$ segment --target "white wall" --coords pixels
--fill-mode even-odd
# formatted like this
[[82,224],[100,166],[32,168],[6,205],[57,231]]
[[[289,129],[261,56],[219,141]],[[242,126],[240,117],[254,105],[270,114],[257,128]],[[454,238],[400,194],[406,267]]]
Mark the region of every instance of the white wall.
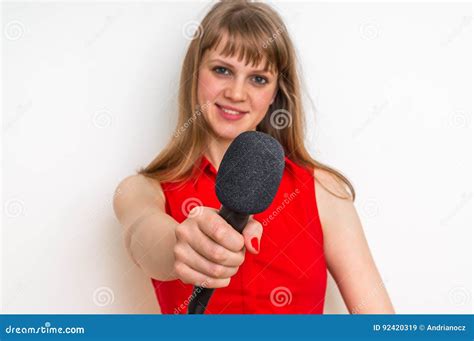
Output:
[[[165,144],[176,121],[173,111],[181,62],[188,42],[182,32],[205,14],[210,5],[206,2],[70,3],[66,2],[3,2],[2,42],[3,128],[2,304],[4,313],[155,313],[159,310],[149,279],[136,268],[123,249],[121,229],[114,217],[110,201],[117,182],[151,160]],[[432,3],[414,4],[277,2],[273,4],[284,17],[298,49],[304,76],[315,110],[310,110],[308,143],[315,157],[343,171],[354,183],[357,193],[356,203],[373,254],[398,313],[471,313],[472,301],[471,129],[472,15],[469,4]],[[326,313],[347,313],[340,296],[331,278],[327,296]]]

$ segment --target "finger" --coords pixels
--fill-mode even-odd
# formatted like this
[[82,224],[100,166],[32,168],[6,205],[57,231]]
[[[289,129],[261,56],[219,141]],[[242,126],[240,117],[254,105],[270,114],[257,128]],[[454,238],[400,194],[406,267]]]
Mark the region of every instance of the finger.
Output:
[[218,279],[207,276],[196,271],[185,264],[181,262],[175,262],[175,266],[174,270],[183,283],[190,284],[197,286],[209,288],[219,288],[228,286],[230,282],[230,278],[224,279]]
[[198,223],[201,230],[206,235],[217,243],[230,250],[235,252],[239,251],[243,248],[244,244],[244,240],[242,235],[238,232],[221,217],[217,214],[217,210],[210,211],[210,209],[198,219]]
[[199,232],[195,233],[192,239],[188,240],[188,244],[199,254],[210,261],[216,263],[223,265],[232,267],[241,265],[244,259],[243,247],[239,252],[235,252],[231,251],[224,247],[220,245],[203,233],[198,230]]
[[260,249],[260,242],[263,232],[263,228],[260,222],[250,218],[247,224],[242,233],[246,247],[249,252],[253,254],[258,254]]
[[238,271],[238,267],[230,267],[216,263],[210,261],[202,256],[192,249],[189,245],[183,244],[177,244],[174,249],[175,258],[180,261],[184,263],[196,271],[206,275],[210,277],[223,279],[228,278],[234,275]]

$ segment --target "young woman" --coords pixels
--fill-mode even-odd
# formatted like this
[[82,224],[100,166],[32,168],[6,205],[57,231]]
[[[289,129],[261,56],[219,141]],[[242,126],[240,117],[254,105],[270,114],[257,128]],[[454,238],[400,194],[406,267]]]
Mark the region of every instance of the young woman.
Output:
[[[334,278],[350,313],[395,313],[368,247],[361,224],[353,204],[355,194],[351,183],[339,172],[313,159],[304,146],[304,117],[294,49],[284,24],[278,14],[267,4],[243,1],[216,3],[203,20],[189,47],[182,66],[179,94],[179,117],[176,131],[165,149],[146,167],[119,183],[114,200],[115,212],[125,231],[125,245],[135,263],[151,278],[162,312],[168,314],[186,313],[194,285],[217,288],[206,310],[207,314],[319,314],[323,313],[328,269]],[[267,210],[251,217],[241,236],[217,214],[220,205],[214,191],[215,177],[224,153],[233,139],[241,133],[250,130],[262,131],[276,138],[285,149],[285,168],[281,185],[273,202]]]

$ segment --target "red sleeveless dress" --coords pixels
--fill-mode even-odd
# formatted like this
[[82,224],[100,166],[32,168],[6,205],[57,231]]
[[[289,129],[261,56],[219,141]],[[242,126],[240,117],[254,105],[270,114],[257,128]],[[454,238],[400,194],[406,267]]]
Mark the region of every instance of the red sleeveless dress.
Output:
[[[322,314],[323,310],[327,280],[327,269],[324,255],[322,230],[315,195],[313,172],[296,164],[285,156],[285,168],[281,184],[271,205],[263,212],[256,214],[252,217],[263,225],[263,233],[260,243],[260,253],[256,255],[246,252],[245,259],[238,271],[232,278],[228,287],[216,289],[207,306],[206,314]],[[202,156],[199,167],[199,175],[193,179],[177,183],[161,183],[166,200],[166,212],[180,223],[186,219],[186,215],[196,204],[219,209],[220,205],[214,190],[217,171],[206,157]],[[152,283],[163,314],[187,314],[187,306],[194,287],[179,280],[169,281],[160,281],[152,278]]]

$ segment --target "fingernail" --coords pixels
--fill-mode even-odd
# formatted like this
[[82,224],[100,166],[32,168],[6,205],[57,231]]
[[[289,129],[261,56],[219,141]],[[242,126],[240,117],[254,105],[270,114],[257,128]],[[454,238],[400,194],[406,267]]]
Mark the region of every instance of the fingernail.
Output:
[[251,243],[254,249],[258,252],[259,252],[259,241],[257,237],[255,237],[251,239]]

